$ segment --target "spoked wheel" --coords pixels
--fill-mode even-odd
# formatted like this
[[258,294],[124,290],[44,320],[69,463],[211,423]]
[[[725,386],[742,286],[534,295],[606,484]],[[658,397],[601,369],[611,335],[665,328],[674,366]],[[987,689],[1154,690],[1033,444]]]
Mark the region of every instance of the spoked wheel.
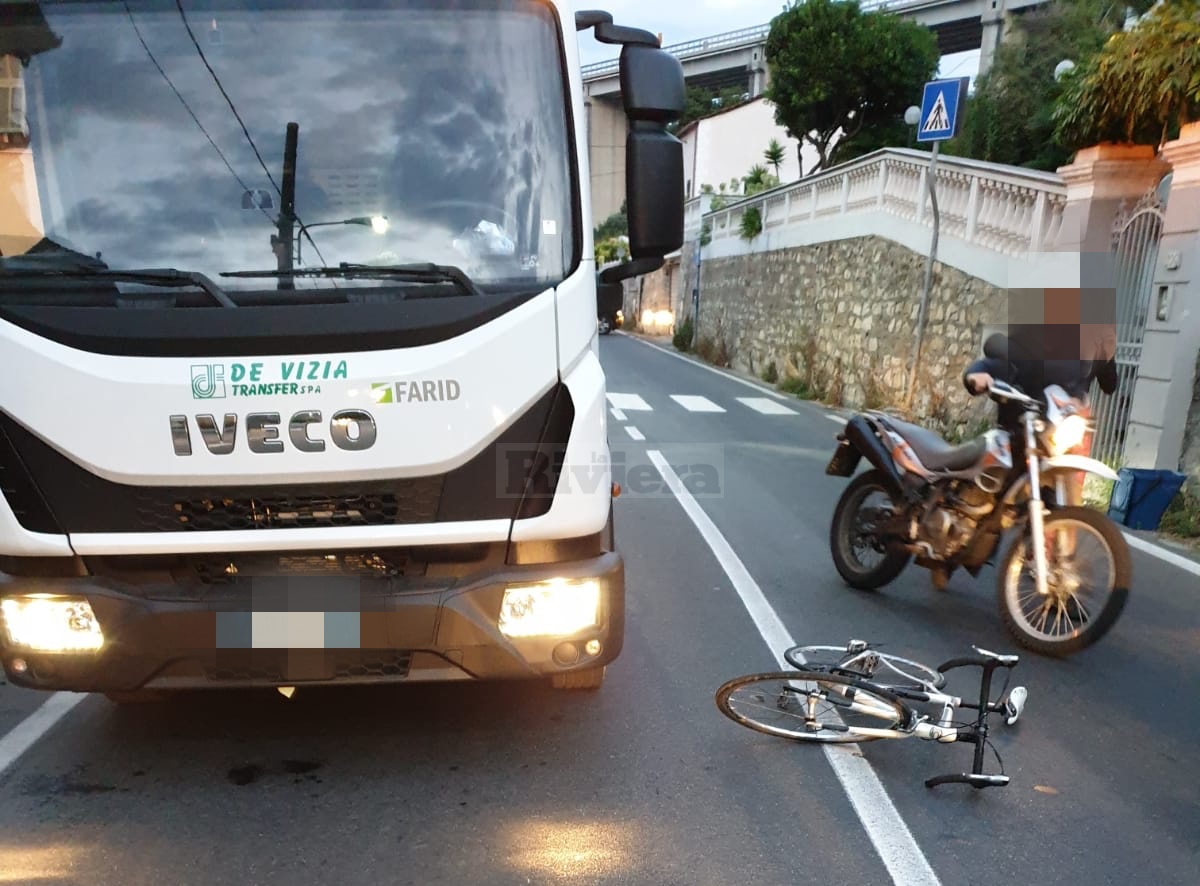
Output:
[[1070,655],[1096,642],[1111,628],[1124,608],[1131,579],[1131,561],[1126,543],[1116,526],[1102,514],[1088,508],[1060,507],[1045,517],[1045,540],[1048,574],[1048,592],[1044,597],[1038,590],[1028,528],[1011,544],[997,570],[999,607],[1006,627],[1021,644],[1040,653],[1056,656]]
[[898,729],[909,722],[910,712],[901,700],[881,689],[864,686],[861,682],[835,674],[800,671],[756,674],[740,677],[725,683],[716,693],[716,703],[721,712],[734,721],[758,732],[794,740],[833,743],[858,742],[877,739],[884,735],[859,735],[848,732],[849,727],[882,730]]
[[910,561],[911,554],[896,541],[887,539],[880,530],[893,520],[899,509],[882,474],[874,470],[865,472],[854,479],[845,490],[835,509],[830,530],[831,551],[835,566],[845,582],[856,589],[873,590],[888,584],[900,574]]
[[869,649],[857,655],[846,665],[841,664],[853,655],[846,647],[826,646],[796,646],[784,651],[784,659],[792,666],[800,670],[814,670],[828,673],[839,667],[845,675],[867,677],[872,683],[886,687],[921,689],[928,688],[941,689],[947,680],[945,675],[926,665],[898,656]]

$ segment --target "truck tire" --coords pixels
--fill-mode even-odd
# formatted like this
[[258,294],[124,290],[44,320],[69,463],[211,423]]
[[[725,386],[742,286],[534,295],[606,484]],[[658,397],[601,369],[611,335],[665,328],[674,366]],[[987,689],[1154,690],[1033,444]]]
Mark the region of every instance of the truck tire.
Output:
[[587,690],[591,691],[598,690],[603,684],[606,674],[606,667],[600,667],[560,674],[552,675],[551,680],[552,687],[558,690],[581,691]]

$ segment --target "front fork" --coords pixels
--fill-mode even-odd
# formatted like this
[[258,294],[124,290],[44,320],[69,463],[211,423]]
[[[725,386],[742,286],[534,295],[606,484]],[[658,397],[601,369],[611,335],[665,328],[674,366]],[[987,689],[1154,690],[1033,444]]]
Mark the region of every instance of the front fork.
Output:
[[1044,597],[1049,594],[1048,581],[1048,567],[1045,543],[1044,518],[1046,513],[1041,494],[1040,462],[1038,456],[1033,419],[1026,421],[1025,431],[1026,441],[1026,454],[1030,484],[1029,512],[1030,516],[1031,544],[1034,552],[1035,572],[1038,593]]

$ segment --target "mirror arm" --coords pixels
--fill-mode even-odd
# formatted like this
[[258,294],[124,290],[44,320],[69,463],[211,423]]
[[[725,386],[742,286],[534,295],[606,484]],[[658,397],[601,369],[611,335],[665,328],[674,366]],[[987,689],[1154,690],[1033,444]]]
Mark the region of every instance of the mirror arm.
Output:
[[576,13],[575,18],[577,31],[583,31],[591,29],[601,24],[613,24],[613,16],[609,13],[599,10],[581,10]]
[[662,267],[665,263],[665,257],[648,257],[634,260],[610,267],[598,273],[598,279],[601,285],[618,283],[624,280],[654,272]]

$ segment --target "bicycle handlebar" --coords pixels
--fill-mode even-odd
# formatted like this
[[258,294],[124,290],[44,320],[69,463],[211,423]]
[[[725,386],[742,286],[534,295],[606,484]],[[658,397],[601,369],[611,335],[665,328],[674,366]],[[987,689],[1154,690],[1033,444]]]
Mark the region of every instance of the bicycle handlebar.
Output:
[[950,659],[937,667],[938,673],[944,673],[952,669],[964,667],[977,666],[987,669],[993,669],[997,667],[1006,667],[1011,668],[1015,667],[1018,661],[1018,657],[1014,655],[1001,656],[991,655],[978,655]]

